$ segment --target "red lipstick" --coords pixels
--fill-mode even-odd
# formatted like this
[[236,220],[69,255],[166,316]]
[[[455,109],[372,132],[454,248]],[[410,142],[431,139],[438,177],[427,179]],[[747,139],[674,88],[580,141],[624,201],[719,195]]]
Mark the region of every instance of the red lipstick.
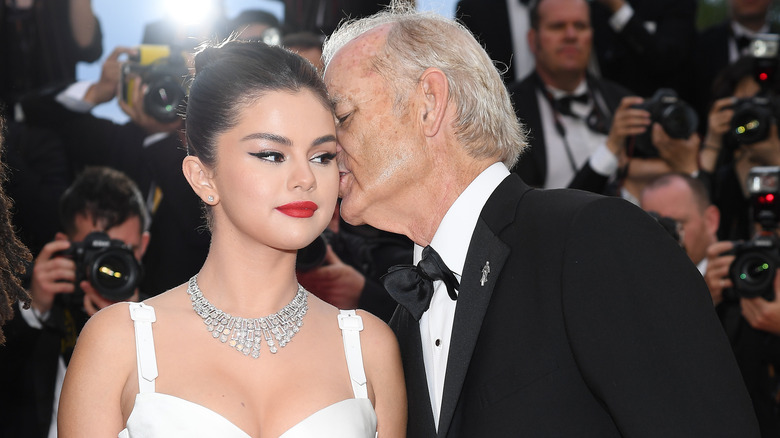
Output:
[[309,201],[302,201],[298,202],[294,202],[283,205],[276,208],[280,212],[289,216],[299,218],[308,218],[313,216],[314,212],[318,209],[318,205],[316,203]]

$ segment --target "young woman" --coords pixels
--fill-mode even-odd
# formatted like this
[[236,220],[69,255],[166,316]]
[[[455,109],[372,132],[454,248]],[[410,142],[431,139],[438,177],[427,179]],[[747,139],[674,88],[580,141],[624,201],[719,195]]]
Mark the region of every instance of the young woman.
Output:
[[202,50],[195,58],[196,73],[187,105],[186,128],[189,155],[183,162],[184,175],[204,203],[212,238],[209,255],[201,270],[189,282],[139,304],[118,303],[96,314],[83,330],[68,369],[60,402],[58,429],[61,437],[106,436],[137,437],[202,436],[237,437],[402,437],[406,429],[406,398],[397,343],[389,328],[372,315],[343,313],[300,288],[295,275],[296,252],[321,234],[331,218],[338,191],[334,116],[323,84],[312,64],[288,51],[256,42],[231,41]]

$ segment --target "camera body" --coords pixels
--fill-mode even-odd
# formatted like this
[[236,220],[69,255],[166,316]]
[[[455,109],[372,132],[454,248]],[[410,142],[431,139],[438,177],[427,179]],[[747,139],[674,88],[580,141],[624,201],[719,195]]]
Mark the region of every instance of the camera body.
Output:
[[[122,98],[127,104],[133,105],[131,97],[137,88],[145,84],[149,87],[143,98],[143,111],[161,123],[171,123],[179,119],[180,108],[186,96],[186,92],[183,85],[185,79],[189,73],[184,56],[178,51],[172,50],[169,46],[159,45],[140,45],[138,49],[138,55],[130,58],[122,67],[121,73],[122,93]],[[136,75],[139,79],[130,75]]]
[[[633,108],[646,110],[650,113],[651,121],[659,123],[669,137],[677,139],[688,139],[698,127],[698,116],[691,106],[679,98],[673,89],[662,88],[657,90],[653,96],[640,104],[634,105]],[[647,157],[658,157],[658,151],[652,143],[651,128],[644,133],[635,137],[634,151],[636,156]]]
[[780,167],[774,166],[765,166],[751,168],[748,178],[748,189],[750,193],[754,222],[760,224],[762,230],[749,242],[736,242],[733,253],[736,256],[729,269],[729,274],[734,286],[734,291],[741,297],[751,298],[761,296],[771,302],[774,298],[774,282],[776,271],[780,266],[780,240],[774,232],[780,223]]
[[68,249],[60,252],[56,255],[72,258],[76,265],[76,285],[87,279],[101,296],[110,301],[123,301],[131,297],[141,280],[143,272],[130,247],[120,240],[112,239],[104,232],[95,231],[89,234],[80,242],[72,242]]
[[326,255],[328,245],[333,237],[334,233],[329,229],[325,229],[315,240],[305,247],[298,250],[296,260],[296,270],[303,272],[312,270],[322,265]]

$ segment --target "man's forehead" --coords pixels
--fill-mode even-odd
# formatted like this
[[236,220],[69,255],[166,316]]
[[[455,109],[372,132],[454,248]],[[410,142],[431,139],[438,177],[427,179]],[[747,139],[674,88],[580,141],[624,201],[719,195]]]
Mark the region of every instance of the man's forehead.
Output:
[[333,57],[326,68],[325,73],[326,82],[329,78],[333,79],[338,75],[346,73],[351,75],[370,67],[372,59],[380,54],[380,51],[386,42],[386,38],[391,26],[387,24],[368,31],[350,41],[338,50]]

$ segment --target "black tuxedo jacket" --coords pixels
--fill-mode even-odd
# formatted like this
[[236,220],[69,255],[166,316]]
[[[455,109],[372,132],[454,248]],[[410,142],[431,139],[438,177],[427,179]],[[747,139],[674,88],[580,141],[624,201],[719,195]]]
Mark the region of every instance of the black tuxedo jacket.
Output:
[[498,61],[508,68],[503,75],[504,83],[509,84],[515,80],[515,66],[513,60],[514,50],[507,6],[505,0],[460,0],[456,7],[456,18],[462,22],[476,37],[485,48],[492,59]]
[[[686,69],[695,44],[696,34],[695,26],[697,2],[693,0],[628,0],[635,13],[620,32],[615,32],[607,20],[613,15],[607,7],[598,2],[591,2],[591,18],[593,30],[594,53],[597,57],[600,70],[603,77],[617,82],[641,96],[650,97],[659,87],[670,87],[676,89],[679,93],[683,91],[683,81],[690,72]],[[646,23],[654,23],[655,27],[654,33],[648,30]]]
[[[537,96],[541,80],[535,72],[521,81],[513,84],[509,88],[510,96],[517,116],[525,126],[528,132],[528,147],[521,156],[513,171],[519,174],[525,182],[534,187],[541,187],[545,184],[548,157],[546,151],[545,135],[558,135],[558,132],[544,133]],[[631,94],[628,90],[612,82],[589,77],[589,86],[593,88],[593,93],[601,96],[608,112],[606,116],[611,126],[611,119],[622,98]],[[604,192],[609,178],[595,172],[586,161],[568,187],[600,193]]]
[[[647,214],[622,199],[568,190],[534,190],[512,174],[495,191],[480,214],[466,258],[455,315],[438,434],[435,430],[424,370],[418,322],[400,305],[390,323],[400,343],[409,401],[408,437],[500,437],[507,436],[574,437],[750,437],[758,435],[751,405],[703,279],[681,248]],[[483,287],[480,283],[482,268],[489,260],[491,270]]]

